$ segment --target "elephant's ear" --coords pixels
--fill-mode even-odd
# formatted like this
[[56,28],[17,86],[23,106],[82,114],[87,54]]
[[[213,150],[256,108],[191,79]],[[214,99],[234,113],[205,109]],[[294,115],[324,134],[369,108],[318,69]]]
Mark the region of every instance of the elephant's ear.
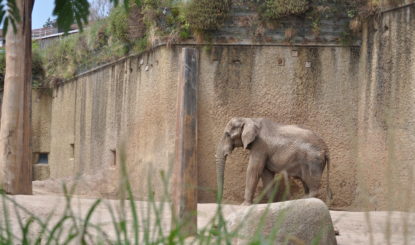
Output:
[[246,119],[243,125],[243,129],[241,139],[242,137],[242,141],[244,148],[245,149],[246,149],[250,143],[254,141],[259,132],[259,128],[260,128],[259,124],[254,121],[255,120],[250,119]]

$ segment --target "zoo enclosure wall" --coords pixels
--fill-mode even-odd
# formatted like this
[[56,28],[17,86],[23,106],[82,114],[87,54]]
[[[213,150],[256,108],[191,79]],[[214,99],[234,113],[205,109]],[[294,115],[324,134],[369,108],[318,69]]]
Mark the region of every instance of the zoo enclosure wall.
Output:
[[[379,18],[364,23],[361,46],[334,46],[222,45],[199,46],[200,62],[198,105],[198,157],[199,202],[214,202],[216,186],[214,152],[226,122],[233,116],[258,117],[268,117],[282,123],[301,124],[315,131],[325,139],[330,149],[331,163],[330,184],[334,194],[333,206],[378,209],[407,209],[413,206],[414,196],[414,156],[411,149],[415,146],[414,101],[415,75],[415,8],[412,6],[385,13]],[[152,190],[159,199],[164,193],[164,186],[159,177],[160,170],[168,173],[174,158],[174,147],[178,69],[178,59],[182,45],[174,45],[170,47],[162,46],[138,56],[132,56],[79,76],[53,89],[53,94],[50,105],[50,130],[40,135],[37,144],[49,145],[49,163],[52,178],[70,177],[80,173],[97,177],[96,189],[105,196],[115,195],[118,163],[114,158],[114,152],[124,151],[135,196],[141,199],[147,198],[147,175],[152,176]],[[225,202],[240,203],[243,196],[248,152],[237,150],[228,158],[225,176]],[[35,122],[44,116],[35,116],[39,111],[34,109],[34,125],[49,125]],[[323,178],[323,192],[325,187],[325,178]]]

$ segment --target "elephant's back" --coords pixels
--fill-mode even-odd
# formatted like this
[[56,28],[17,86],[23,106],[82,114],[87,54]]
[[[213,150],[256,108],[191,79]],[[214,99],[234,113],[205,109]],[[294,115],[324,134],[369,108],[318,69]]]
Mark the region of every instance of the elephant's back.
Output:
[[280,125],[278,131],[280,135],[280,137],[282,137],[295,144],[304,145],[306,145],[313,150],[317,151],[318,152],[324,153],[328,152],[328,148],[326,144],[323,139],[314,132],[308,129],[301,127],[297,125]]
[[283,145],[291,147],[297,145],[307,146],[313,150],[324,154],[328,154],[328,148],[324,140],[317,134],[311,130],[298,125],[290,124],[282,124],[278,123],[266,118],[262,118],[258,121],[261,121],[261,125],[265,129],[263,133],[262,137],[268,139],[271,145],[275,144],[279,146]]

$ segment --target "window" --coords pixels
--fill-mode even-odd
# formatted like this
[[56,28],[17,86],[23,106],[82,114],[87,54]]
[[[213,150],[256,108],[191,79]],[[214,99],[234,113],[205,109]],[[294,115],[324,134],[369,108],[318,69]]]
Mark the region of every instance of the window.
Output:
[[48,153],[39,153],[38,164],[48,164]]

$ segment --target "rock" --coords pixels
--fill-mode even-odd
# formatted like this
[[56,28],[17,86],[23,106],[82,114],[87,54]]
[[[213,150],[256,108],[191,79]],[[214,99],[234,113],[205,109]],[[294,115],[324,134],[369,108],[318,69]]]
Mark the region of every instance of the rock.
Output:
[[228,229],[233,232],[237,231],[238,235],[233,241],[233,244],[249,244],[250,240],[258,235],[265,239],[269,239],[270,235],[274,234],[271,244],[291,244],[295,245],[300,244],[336,245],[337,243],[330,214],[328,208],[320,199],[313,198],[304,199],[275,203],[254,205],[244,208],[233,213],[226,217]]

